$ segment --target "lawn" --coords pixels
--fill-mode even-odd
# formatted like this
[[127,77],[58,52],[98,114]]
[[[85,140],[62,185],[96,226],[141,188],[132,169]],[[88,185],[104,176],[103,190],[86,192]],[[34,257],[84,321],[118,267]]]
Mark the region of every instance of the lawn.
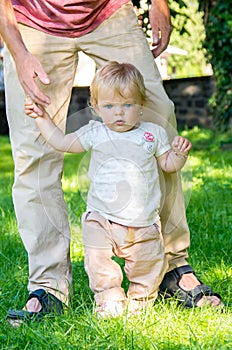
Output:
[[[125,316],[107,320],[99,319],[92,313],[93,305],[93,296],[88,286],[88,281],[83,264],[83,251],[80,224],[80,217],[85,207],[86,180],[82,174],[85,167],[85,158],[75,155],[66,155],[63,184],[70,219],[72,234],[71,251],[73,268],[74,294],[69,308],[61,317],[45,317],[43,321],[24,324],[19,328],[12,328],[5,319],[8,308],[19,308],[23,306],[27,296],[27,277],[28,271],[27,256],[17,230],[11,195],[11,189],[13,181],[13,165],[8,137],[0,136],[0,222],[1,226],[0,251],[0,349],[31,349],[36,350],[55,349],[130,350],[162,349],[171,350],[177,349],[216,350],[232,349],[232,259],[231,255],[232,241],[232,198],[231,193],[232,153],[226,142],[229,138],[228,134],[215,134],[211,131],[195,128],[181,132],[193,142],[193,150],[182,176],[186,202],[188,222],[191,230],[191,242],[189,263],[193,266],[201,280],[208,284],[222,296],[225,305],[224,312],[208,308],[184,309],[173,300],[165,301],[161,300],[156,303],[151,311],[145,311],[142,315],[130,317]],[[123,286],[127,286],[126,279]]]

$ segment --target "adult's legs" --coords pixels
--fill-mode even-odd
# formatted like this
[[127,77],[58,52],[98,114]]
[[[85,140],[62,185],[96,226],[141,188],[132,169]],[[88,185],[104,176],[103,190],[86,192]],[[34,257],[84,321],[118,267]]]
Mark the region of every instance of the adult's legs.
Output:
[[[12,150],[15,166],[15,179],[13,189],[13,199],[20,235],[28,253],[29,273],[28,288],[29,292],[42,288],[58,297],[62,301],[67,304],[72,281],[71,276],[70,249],[70,233],[66,209],[61,186],[61,179],[63,167],[63,154],[57,152],[45,143],[36,126],[34,120],[27,117],[24,113],[24,93],[17,77],[14,62],[6,49],[4,60],[6,95],[7,116],[9,124]],[[51,80],[51,85],[42,88],[50,97],[52,102],[47,110],[60,128],[64,130],[67,112],[77,60],[72,51],[71,40],[67,40],[48,35],[25,26],[20,25],[21,34],[26,45],[30,52],[37,56]]]

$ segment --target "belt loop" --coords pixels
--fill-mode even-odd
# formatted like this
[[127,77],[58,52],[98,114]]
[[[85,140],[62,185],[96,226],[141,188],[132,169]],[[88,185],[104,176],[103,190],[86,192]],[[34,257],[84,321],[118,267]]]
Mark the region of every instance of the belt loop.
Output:
[[126,241],[130,242],[134,242],[135,238],[135,231],[133,227],[128,227],[128,232],[126,236]]

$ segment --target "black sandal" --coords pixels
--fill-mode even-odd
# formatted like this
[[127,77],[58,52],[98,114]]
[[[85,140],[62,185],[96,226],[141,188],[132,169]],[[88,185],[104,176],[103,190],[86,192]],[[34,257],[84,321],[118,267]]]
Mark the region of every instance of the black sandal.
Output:
[[194,270],[188,265],[178,267],[165,274],[164,278],[160,286],[159,294],[165,298],[177,297],[178,302],[187,308],[192,308],[196,307],[199,300],[204,296],[215,296],[222,300],[221,296],[217,293],[213,292],[211,288],[203,283],[199,280],[201,284],[189,291],[186,291],[182,288],[179,285],[182,275],[189,273],[195,274]]
[[38,312],[31,312],[24,310],[9,310],[6,317],[9,320],[20,320],[25,321],[32,320],[36,319],[36,320],[40,319],[46,315],[49,314],[57,315],[61,315],[63,312],[63,305],[61,301],[53,295],[43,289],[39,289],[34,291],[29,295],[29,296],[27,300],[28,301],[33,298],[37,298],[40,303],[42,307],[40,311]]

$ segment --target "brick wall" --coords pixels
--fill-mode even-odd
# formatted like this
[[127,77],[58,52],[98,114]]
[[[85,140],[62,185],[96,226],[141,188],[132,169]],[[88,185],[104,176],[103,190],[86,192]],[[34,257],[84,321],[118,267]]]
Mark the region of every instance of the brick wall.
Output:
[[[214,81],[213,77],[199,77],[197,78],[173,79],[164,81],[164,86],[168,95],[174,103],[176,108],[176,114],[178,125],[181,129],[186,126],[191,128],[195,125],[202,127],[211,127],[211,121],[208,103],[208,99],[212,96],[214,89]],[[74,87],[73,90],[69,109],[68,130],[71,131],[77,127],[81,126],[90,120],[91,115],[84,110],[88,103],[89,95],[89,91],[88,87]],[[0,91],[0,134],[8,134],[8,129],[5,114],[4,91]],[[78,118],[74,118],[77,110],[83,110],[82,112],[78,113]]]
[[215,82],[213,77],[207,76],[205,77],[190,78],[180,79],[175,79],[164,81],[164,86],[169,97],[171,98],[175,105],[176,114],[178,125],[181,128],[187,126],[191,128],[195,125],[202,127],[211,127],[211,121],[210,112],[208,104],[208,100],[212,95],[214,91],[215,87]]

